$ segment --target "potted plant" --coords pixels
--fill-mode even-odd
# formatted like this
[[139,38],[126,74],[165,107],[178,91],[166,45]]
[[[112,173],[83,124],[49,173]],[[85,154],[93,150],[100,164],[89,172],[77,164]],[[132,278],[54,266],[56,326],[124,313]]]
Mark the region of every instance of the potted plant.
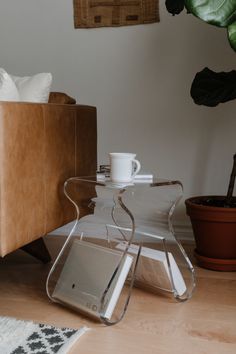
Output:
[[[236,171],[236,153],[233,158],[233,167],[229,181],[228,191],[226,196],[201,196],[189,198],[185,201],[187,213],[190,217],[196,243],[195,255],[200,266],[213,270],[230,271],[236,271],[236,199],[233,195]],[[236,51],[236,0],[223,1],[209,0],[166,0],[166,7],[168,11],[174,15],[179,13],[185,9],[192,14],[209,24],[218,26],[227,29],[228,39],[232,49]],[[193,81],[190,93],[195,103],[201,105],[213,107],[219,104],[236,98],[236,71],[224,72],[217,73],[205,67],[201,72],[197,73]]]

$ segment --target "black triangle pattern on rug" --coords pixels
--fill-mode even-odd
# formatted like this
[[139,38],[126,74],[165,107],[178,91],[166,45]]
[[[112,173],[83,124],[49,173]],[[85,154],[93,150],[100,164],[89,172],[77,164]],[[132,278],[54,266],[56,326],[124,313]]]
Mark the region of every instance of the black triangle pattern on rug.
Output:
[[56,354],[69,338],[75,334],[77,330],[66,328],[55,328],[55,327],[42,324],[39,324],[37,331],[35,331],[18,347],[11,352],[11,354]]

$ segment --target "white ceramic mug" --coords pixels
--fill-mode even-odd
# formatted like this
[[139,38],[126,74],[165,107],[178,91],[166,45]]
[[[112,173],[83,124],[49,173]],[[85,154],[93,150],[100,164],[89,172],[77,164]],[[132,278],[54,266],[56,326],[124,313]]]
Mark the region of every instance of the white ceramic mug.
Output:
[[111,169],[110,174],[111,180],[112,182],[121,183],[132,182],[135,175],[140,171],[141,165],[139,161],[135,159],[136,155],[137,154],[129,153],[109,153],[110,161],[110,165]]

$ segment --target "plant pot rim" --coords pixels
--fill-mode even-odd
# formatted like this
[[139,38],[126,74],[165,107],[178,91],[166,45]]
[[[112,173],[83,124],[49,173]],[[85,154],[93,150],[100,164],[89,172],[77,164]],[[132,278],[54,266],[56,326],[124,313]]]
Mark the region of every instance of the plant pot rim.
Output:
[[195,248],[194,253],[195,257],[200,265],[205,268],[218,271],[236,271],[236,259],[224,259],[207,257],[202,255],[198,253],[196,249]]
[[[225,196],[215,195],[203,195],[201,196],[197,196],[191,197],[185,200],[186,207],[187,206],[192,207],[192,208],[204,210],[209,211],[215,210],[221,212],[235,212],[236,210],[236,208],[229,208],[214,206],[208,206],[199,204],[194,201],[198,201],[210,198],[217,199],[221,199],[226,198]],[[236,200],[236,197],[235,196],[232,198]]]

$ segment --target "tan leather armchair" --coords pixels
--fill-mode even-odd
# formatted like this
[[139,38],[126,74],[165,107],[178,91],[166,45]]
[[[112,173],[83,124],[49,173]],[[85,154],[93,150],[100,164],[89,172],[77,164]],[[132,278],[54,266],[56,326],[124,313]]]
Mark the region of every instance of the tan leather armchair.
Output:
[[[23,246],[26,251],[36,246],[43,247],[41,243],[37,241],[44,235],[70,221],[75,217],[73,206],[67,201],[63,193],[63,184],[66,179],[72,176],[94,175],[96,170],[97,162],[96,158],[97,154],[96,107],[73,104],[64,104],[50,103],[46,104],[15,102],[0,102],[0,244],[0,253],[1,257]],[[34,252],[36,256],[38,251]]]

